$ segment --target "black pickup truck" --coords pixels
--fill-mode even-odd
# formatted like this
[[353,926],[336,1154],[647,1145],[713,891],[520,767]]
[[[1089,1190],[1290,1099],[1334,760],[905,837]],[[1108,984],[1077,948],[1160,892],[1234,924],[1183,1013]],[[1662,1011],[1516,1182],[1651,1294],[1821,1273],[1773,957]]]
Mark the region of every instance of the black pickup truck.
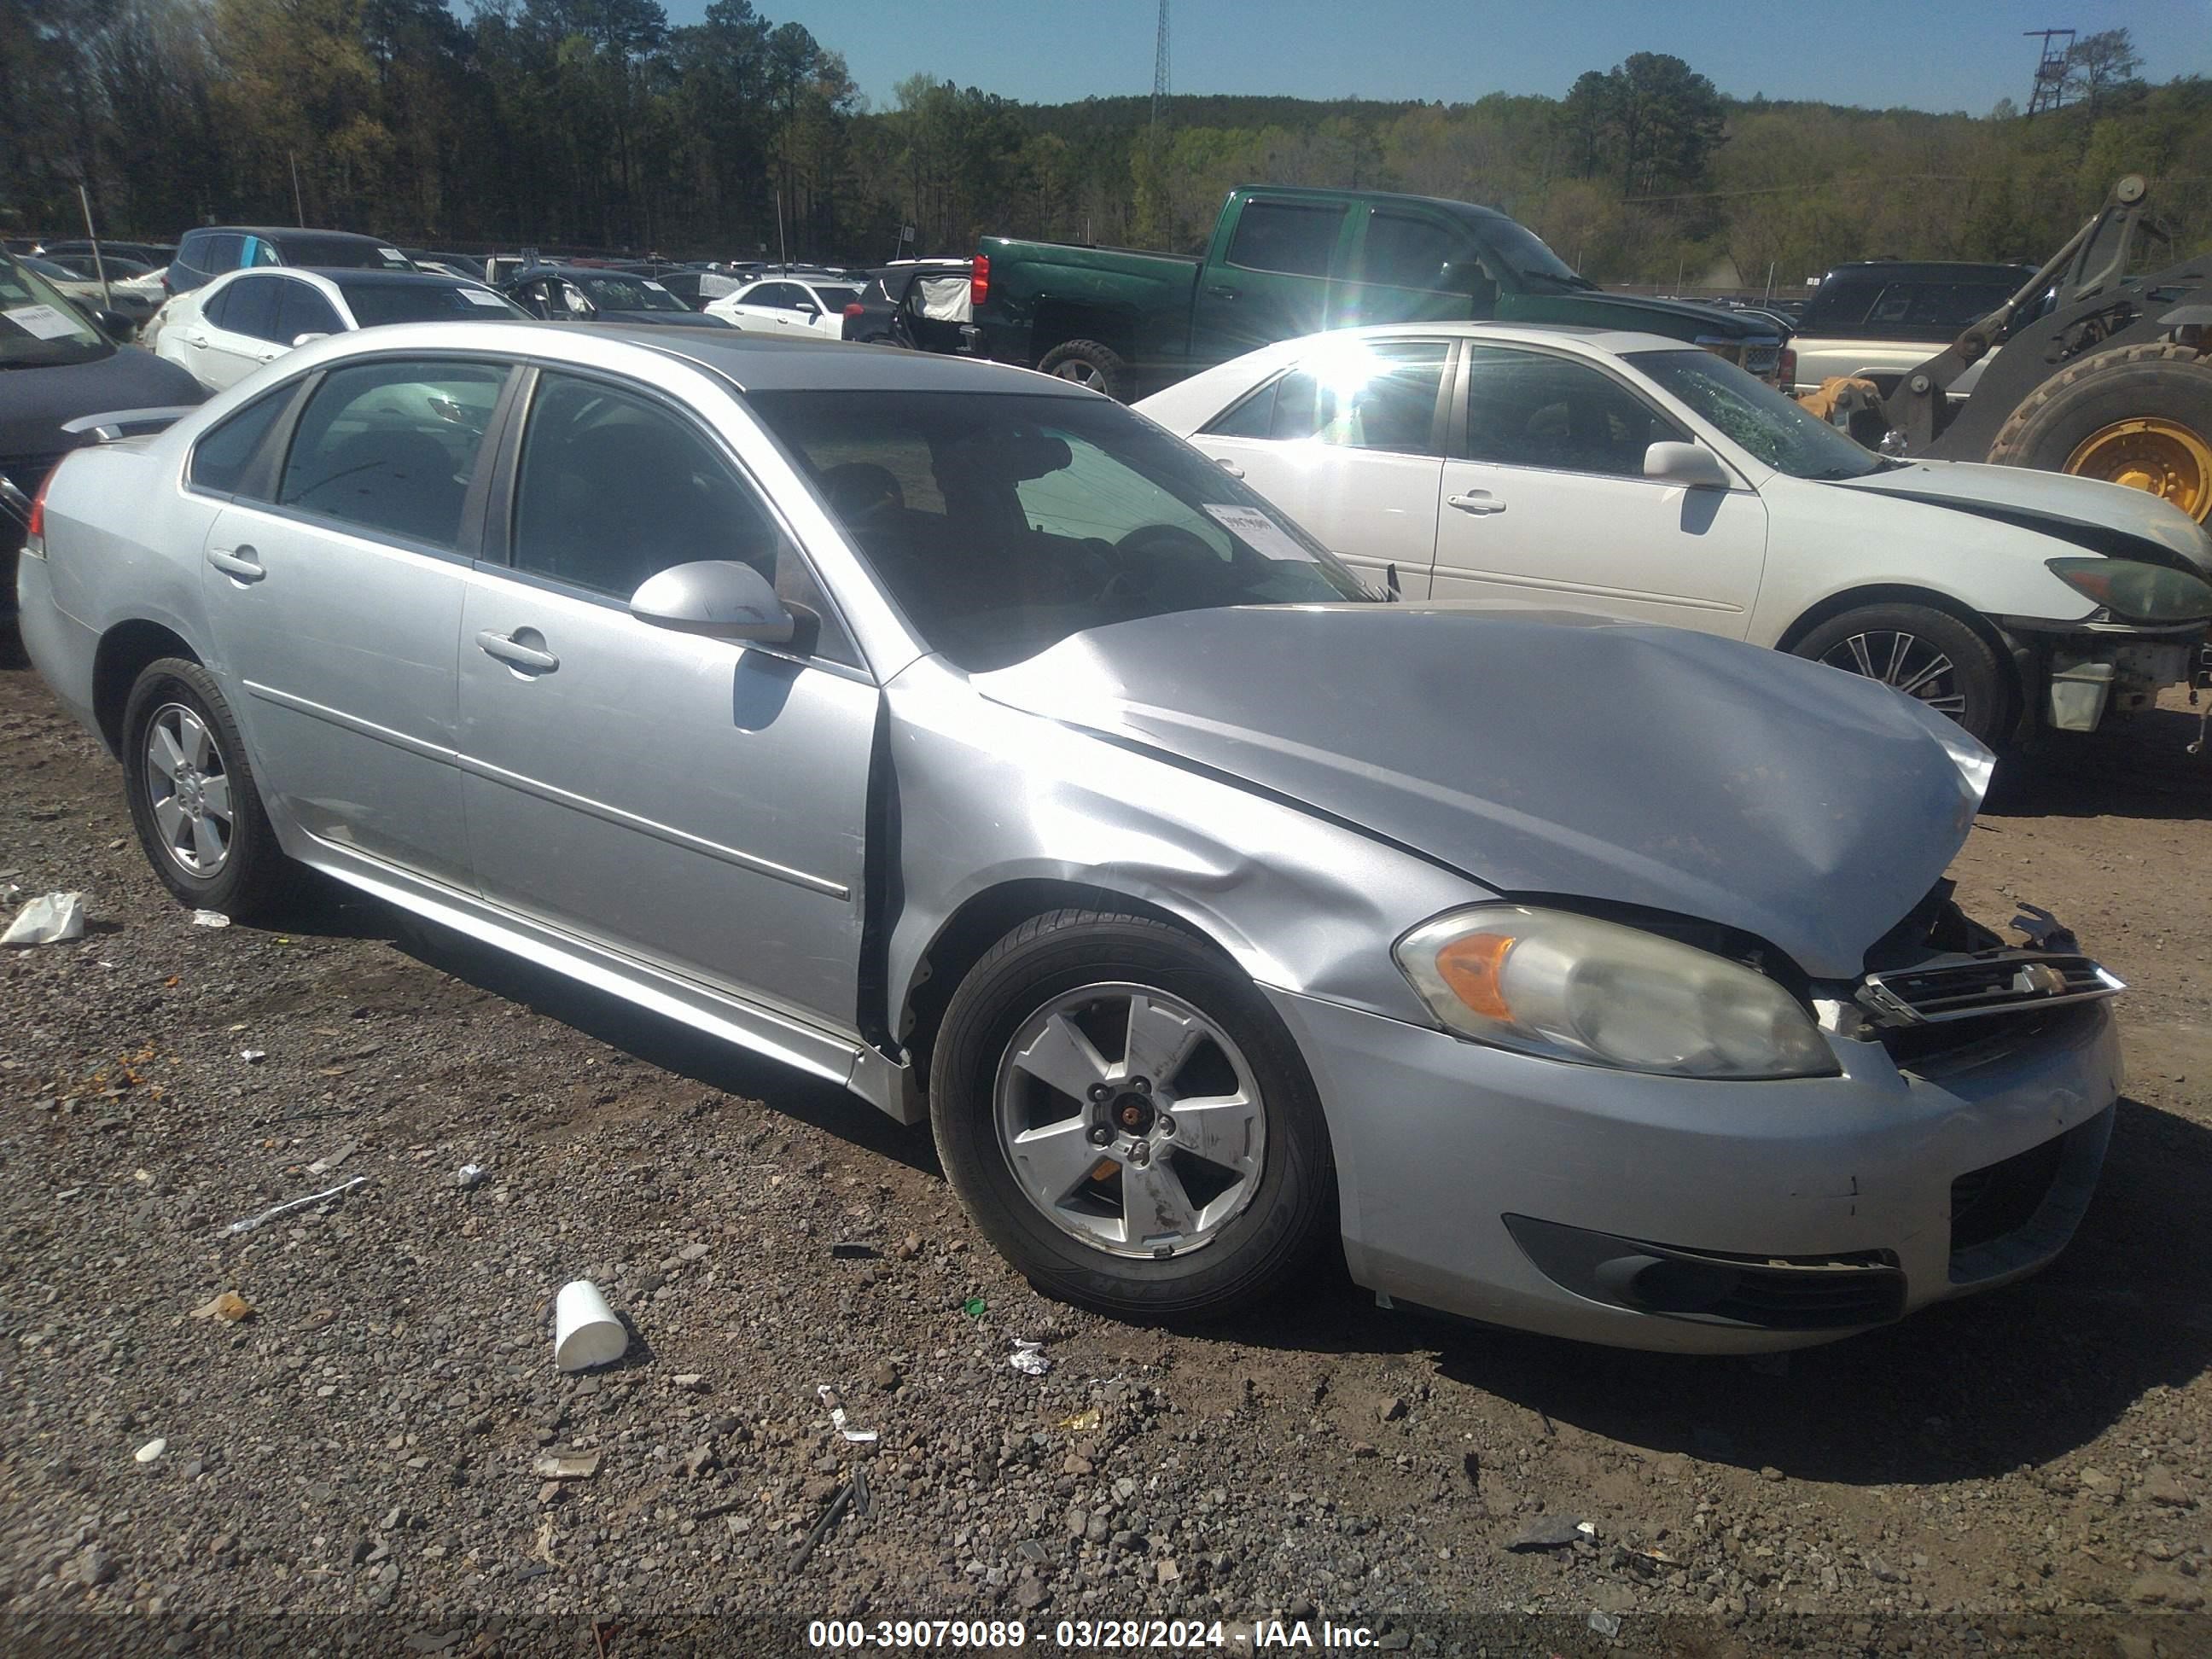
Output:
[[1376,192],[1245,185],[1228,194],[1204,254],[1194,256],[985,237],[974,263],[966,349],[974,355],[1043,370],[1129,399],[1265,344],[1332,328],[1391,322],[1475,319],[1560,323],[1651,333],[1704,345],[1770,382],[1782,378],[1784,341],[1767,321],[1702,305],[1607,294],[1570,269],[1532,232],[1498,210],[1455,201]]

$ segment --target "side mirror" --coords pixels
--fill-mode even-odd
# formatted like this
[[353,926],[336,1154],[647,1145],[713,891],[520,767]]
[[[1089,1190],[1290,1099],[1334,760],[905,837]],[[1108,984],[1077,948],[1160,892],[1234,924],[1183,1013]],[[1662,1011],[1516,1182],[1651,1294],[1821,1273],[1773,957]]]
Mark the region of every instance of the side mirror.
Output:
[[1644,471],[1645,477],[1689,489],[1729,489],[1735,479],[1714,453],[1695,443],[1662,441],[1650,444],[1645,453]]
[[328,331],[304,331],[295,335],[290,343],[295,349],[324,338],[330,337]]
[[117,344],[130,344],[136,337],[137,326],[128,317],[112,309],[100,308],[94,311],[93,319],[102,332]]
[[709,560],[677,565],[652,576],[635,591],[629,606],[631,614],[642,621],[673,630],[729,640],[777,645],[793,640],[796,619],[776,595],[768,580],[751,566],[731,561]]

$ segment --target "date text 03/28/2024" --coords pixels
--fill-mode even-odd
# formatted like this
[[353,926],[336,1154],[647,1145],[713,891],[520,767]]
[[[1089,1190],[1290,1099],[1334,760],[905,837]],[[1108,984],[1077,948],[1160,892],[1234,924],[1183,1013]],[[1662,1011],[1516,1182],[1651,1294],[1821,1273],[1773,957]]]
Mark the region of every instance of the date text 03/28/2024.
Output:
[[1214,1620],[1066,1619],[1032,1632],[1022,1620],[902,1620],[811,1621],[806,1629],[809,1645],[817,1649],[939,1649],[980,1650],[1022,1649],[1033,1642],[1041,1649],[1073,1651],[1200,1650],[1249,1646],[1250,1650],[1341,1650],[1375,1648],[1378,1640],[1367,1626],[1325,1620],[1261,1620],[1243,1627]]

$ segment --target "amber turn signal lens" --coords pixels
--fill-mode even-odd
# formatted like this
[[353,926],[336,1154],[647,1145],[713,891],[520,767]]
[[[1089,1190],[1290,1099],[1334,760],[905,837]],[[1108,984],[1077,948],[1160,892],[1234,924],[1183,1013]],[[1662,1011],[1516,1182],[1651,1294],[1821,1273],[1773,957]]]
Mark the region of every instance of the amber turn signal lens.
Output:
[[1439,949],[1435,960],[1437,974],[1457,997],[1475,1013],[1502,1021],[1510,1021],[1512,1014],[1499,982],[1504,962],[1516,940],[1510,935],[1476,932],[1455,938]]

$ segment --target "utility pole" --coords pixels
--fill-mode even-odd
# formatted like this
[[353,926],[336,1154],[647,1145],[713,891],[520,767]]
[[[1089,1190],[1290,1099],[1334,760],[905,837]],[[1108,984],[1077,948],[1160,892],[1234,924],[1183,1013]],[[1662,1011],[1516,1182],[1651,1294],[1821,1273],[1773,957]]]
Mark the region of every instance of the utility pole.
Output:
[[1156,40],[1155,65],[1152,100],[1151,121],[1152,137],[1156,139],[1164,105],[1170,91],[1170,0],[1159,0]]
[[2063,106],[2070,49],[2075,39],[2076,30],[2052,28],[2022,32],[2025,38],[2040,38],[2043,42],[2041,56],[2034,73],[2034,84],[2027,113],[2028,118],[2045,110],[2055,111]]

